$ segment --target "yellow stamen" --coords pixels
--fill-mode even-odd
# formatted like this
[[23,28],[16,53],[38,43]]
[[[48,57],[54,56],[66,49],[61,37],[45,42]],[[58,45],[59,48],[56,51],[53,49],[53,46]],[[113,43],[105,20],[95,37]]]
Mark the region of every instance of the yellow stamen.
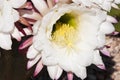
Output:
[[77,37],[76,36],[76,32],[77,34],[76,29],[76,28],[72,26],[68,25],[70,24],[64,24],[59,22],[57,23],[56,23],[54,27],[55,27],[55,29],[52,34],[52,38],[53,42],[54,42],[59,45],[68,47],[69,48],[73,47],[75,45],[73,45],[75,42]]

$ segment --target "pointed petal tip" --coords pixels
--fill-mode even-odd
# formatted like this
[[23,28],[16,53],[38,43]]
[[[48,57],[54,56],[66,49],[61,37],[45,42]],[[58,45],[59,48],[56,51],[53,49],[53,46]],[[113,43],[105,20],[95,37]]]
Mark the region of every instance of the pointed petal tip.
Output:
[[73,80],[73,73],[72,72],[68,72],[67,74],[68,80]]
[[105,48],[104,48],[100,50],[102,54],[106,56],[111,57],[110,52]]
[[115,17],[108,15],[107,17],[107,21],[111,22],[112,23],[118,23],[117,19]]
[[120,32],[115,31],[110,35],[118,35]]
[[112,7],[116,9],[120,9],[119,6],[114,3],[112,3]]
[[39,74],[37,72],[34,72],[33,76],[35,77]]
[[28,60],[27,65],[27,70],[28,70],[32,67],[29,62]]
[[21,37],[19,37],[17,38],[15,39],[20,42],[21,41]]
[[97,65],[97,67],[103,70],[106,70],[106,68],[104,64],[99,64],[101,65]]
[[20,50],[24,49],[31,45],[32,45],[32,41],[33,37],[31,37],[26,40],[21,44],[20,43],[19,50]]
[[42,61],[40,60],[38,63],[34,72],[34,77],[37,76],[39,72],[43,69]]
[[34,59],[35,57],[39,57],[41,55],[37,56],[39,53],[33,46],[30,46],[27,52],[26,58],[27,57],[29,59]]

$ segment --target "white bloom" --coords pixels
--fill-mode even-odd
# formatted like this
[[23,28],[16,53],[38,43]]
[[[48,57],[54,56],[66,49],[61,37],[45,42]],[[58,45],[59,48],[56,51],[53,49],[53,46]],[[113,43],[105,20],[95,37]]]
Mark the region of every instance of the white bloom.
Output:
[[74,4],[70,4],[68,5],[66,4],[59,7],[60,6],[57,6],[47,14],[44,16],[42,22],[41,20],[41,25],[38,32],[34,37],[33,41],[33,45],[29,48],[27,55],[27,57],[34,60],[35,61],[31,64],[34,65],[36,62],[36,58],[38,62],[38,57],[37,55],[41,55],[40,59],[41,58],[43,65],[46,65],[50,76],[53,79],[58,79],[62,73],[63,69],[64,70],[68,72],[73,72],[74,74],[82,79],[84,79],[86,76],[86,67],[92,64],[92,63],[96,65],[100,65],[104,66],[101,57],[97,48],[103,47],[105,43],[105,34],[108,34],[115,30],[114,29],[111,23],[107,21],[106,20],[107,16],[106,12],[100,10],[95,8],[87,8],[83,6],[79,6]]
[[[15,28],[14,21],[15,23],[18,19],[19,21],[19,13],[13,8],[18,8],[22,6],[26,1],[27,0],[0,0],[0,37],[2,37],[3,38],[5,43],[9,43],[8,44],[4,44],[2,40],[0,40],[0,47],[4,48],[2,49],[8,49],[6,50],[11,49],[11,45],[12,43],[10,34],[13,34],[14,36],[12,37],[19,38],[18,40],[20,40],[20,37],[17,37],[21,35],[19,35],[15,35],[15,33],[17,34],[18,32],[18,30],[14,30]],[[5,35],[7,36],[4,36]]]
[[78,4],[80,4],[91,7],[91,6],[94,7],[92,6],[97,7],[99,7],[107,11],[110,11],[112,6],[115,7],[118,5],[115,5],[120,3],[120,0],[71,0],[74,2]]
[[41,15],[45,15],[49,10],[51,8],[54,6],[55,2],[54,0],[46,0],[48,1],[42,0],[31,0],[35,7],[40,13]]

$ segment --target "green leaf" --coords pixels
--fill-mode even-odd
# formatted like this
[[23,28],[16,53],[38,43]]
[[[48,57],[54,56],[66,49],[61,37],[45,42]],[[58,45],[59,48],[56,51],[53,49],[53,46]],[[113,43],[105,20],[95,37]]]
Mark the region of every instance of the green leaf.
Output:
[[112,8],[110,12],[108,12],[108,14],[115,17],[119,17],[120,15],[120,10],[118,9]]
[[119,32],[120,32],[120,21],[116,24],[114,24],[115,30]]

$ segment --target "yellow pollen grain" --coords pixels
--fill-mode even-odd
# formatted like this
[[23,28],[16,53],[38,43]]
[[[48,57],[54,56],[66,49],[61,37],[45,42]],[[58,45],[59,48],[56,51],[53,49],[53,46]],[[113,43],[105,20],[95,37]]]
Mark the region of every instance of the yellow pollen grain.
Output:
[[68,24],[63,24],[58,22],[55,26],[55,30],[52,34],[52,40],[59,45],[65,46],[70,47],[68,48],[75,46],[73,45],[76,40],[76,31],[75,27],[71,26]]

